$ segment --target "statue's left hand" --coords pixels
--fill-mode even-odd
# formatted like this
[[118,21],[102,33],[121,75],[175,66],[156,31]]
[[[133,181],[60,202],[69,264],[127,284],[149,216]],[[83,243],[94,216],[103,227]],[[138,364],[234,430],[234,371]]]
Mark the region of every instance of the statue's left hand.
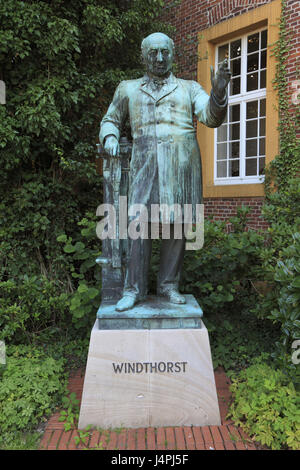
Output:
[[228,62],[226,58],[220,65],[216,74],[215,75],[214,70],[212,66],[210,67],[211,75],[211,79],[212,89],[215,95],[218,99],[223,100],[225,97],[226,89],[231,78],[231,72],[228,66]]

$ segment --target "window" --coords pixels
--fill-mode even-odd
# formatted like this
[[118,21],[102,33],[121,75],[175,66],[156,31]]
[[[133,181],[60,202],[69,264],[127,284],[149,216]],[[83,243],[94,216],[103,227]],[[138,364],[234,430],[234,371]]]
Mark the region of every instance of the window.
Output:
[[258,183],[263,181],[265,162],[266,114],[267,49],[267,29],[263,29],[217,46],[216,55],[216,68],[227,57],[230,64],[232,78],[229,87],[229,100],[227,116],[223,124],[215,130],[215,160],[214,181],[216,185],[251,183]]

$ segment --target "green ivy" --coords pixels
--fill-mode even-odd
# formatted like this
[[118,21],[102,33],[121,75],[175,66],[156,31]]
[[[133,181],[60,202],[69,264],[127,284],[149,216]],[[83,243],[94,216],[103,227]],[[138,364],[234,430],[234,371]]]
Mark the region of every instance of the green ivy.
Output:
[[280,152],[270,164],[266,171],[265,188],[267,197],[273,191],[274,187],[279,191],[284,190],[287,181],[298,175],[300,164],[300,143],[297,137],[297,129],[299,129],[299,124],[300,110],[299,106],[291,105],[288,87],[289,83],[286,62],[292,47],[294,47],[292,33],[287,26],[287,0],[282,0],[281,5],[281,10],[279,39],[273,46],[272,52],[276,59],[276,69],[275,78],[273,82],[274,89],[277,91],[278,99]]

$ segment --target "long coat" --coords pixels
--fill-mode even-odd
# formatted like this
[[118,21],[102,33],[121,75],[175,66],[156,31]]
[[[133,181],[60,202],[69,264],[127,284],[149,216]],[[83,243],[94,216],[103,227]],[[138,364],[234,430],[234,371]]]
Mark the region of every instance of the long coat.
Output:
[[200,122],[209,127],[217,127],[221,125],[225,117],[227,108],[227,96],[222,103],[218,102],[213,93],[209,96],[197,82],[176,78],[172,73],[166,80],[159,92],[155,91],[153,84],[147,75],[141,79],[122,81],[117,88],[110,106],[101,123],[100,136],[100,141],[103,145],[107,135],[114,135],[118,140],[125,119],[129,116],[133,143],[130,171],[128,205],[137,204],[144,204],[149,211],[151,204],[179,204],[183,210],[184,204],[192,204],[194,222],[195,220],[195,207],[202,202],[202,181],[200,152],[193,123],[193,113]]

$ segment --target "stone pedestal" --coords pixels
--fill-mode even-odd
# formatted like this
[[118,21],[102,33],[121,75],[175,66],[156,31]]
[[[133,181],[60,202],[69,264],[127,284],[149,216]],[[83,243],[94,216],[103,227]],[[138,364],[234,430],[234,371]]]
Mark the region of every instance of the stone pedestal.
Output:
[[[220,417],[210,349],[208,333],[204,323],[198,318],[196,327],[171,328],[117,329],[100,329],[97,320],[92,330],[78,428],[83,429],[88,425],[105,429],[125,427],[137,428],[144,427],[220,425]],[[177,307],[187,311],[188,305]]]

